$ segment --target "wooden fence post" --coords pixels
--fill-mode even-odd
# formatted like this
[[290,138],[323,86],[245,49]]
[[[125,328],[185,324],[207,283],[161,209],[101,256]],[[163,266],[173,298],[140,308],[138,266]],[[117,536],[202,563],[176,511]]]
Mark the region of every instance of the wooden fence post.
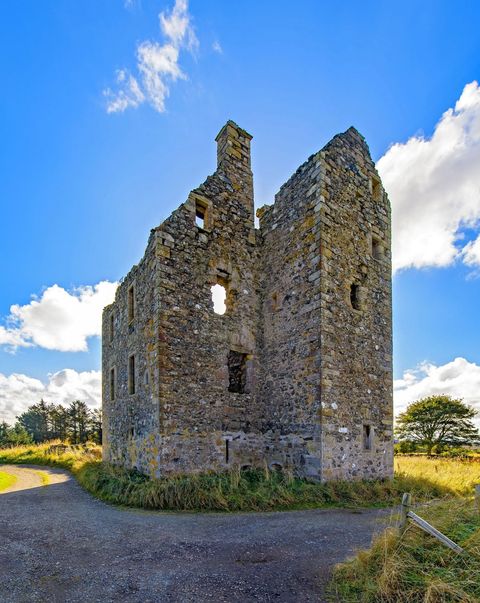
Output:
[[400,531],[404,531],[406,527],[408,519],[408,514],[410,510],[411,506],[411,495],[408,493],[404,493],[402,498],[401,511],[399,526]]
[[475,487],[475,503],[477,511],[480,515],[480,484],[477,484]]

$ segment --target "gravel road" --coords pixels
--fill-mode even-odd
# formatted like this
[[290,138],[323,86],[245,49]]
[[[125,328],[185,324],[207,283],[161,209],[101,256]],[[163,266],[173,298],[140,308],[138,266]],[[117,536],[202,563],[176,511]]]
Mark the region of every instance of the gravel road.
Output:
[[[97,501],[79,487],[75,480],[63,471],[41,467],[18,467],[3,465],[1,470],[17,475],[18,481],[12,488],[0,494],[0,602],[5,603],[89,603],[226,602],[231,603],[324,601],[323,592],[333,565],[351,555],[357,549],[369,546],[373,532],[382,529],[387,512],[372,510],[320,510],[242,514],[189,514],[149,512],[116,508]],[[44,485],[45,480],[38,471],[48,473],[49,485]]]

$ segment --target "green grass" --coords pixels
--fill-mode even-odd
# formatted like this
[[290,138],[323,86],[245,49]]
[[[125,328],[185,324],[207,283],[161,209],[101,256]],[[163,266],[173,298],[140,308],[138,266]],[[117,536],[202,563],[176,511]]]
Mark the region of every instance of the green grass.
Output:
[[14,476],[5,472],[0,471],[0,492],[9,488],[15,484],[17,480],[18,479]]
[[474,506],[473,499],[444,501],[417,509],[417,513],[464,548],[466,552],[460,555],[452,551],[410,522],[402,537],[396,528],[389,528],[375,540],[370,550],[361,552],[351,561],[337,566],[330,588],[329,601],[345,603],[478,603],[480,599],[480,515]]
[[259,511],[337,506],[351,507],[370,506],[386,506],[398,503],[403,492],[408,491],[418,498],[424,500],[457,494],[454,488],[428,479],[401,473],[392,481],[376,481],[334,482],[319,484],[296,478],[284,473],[271,472],[267,469],[240,471],[237,467],[226,473],[204,473],[193,475],[181,475],[160,479],[149,479],[138,473],[103,464],[100,460],[101,453],[98,446],[80,446],[64,448],[58,443],[24,446],[0,450],[0,463],[10,463],[57,466],[71,471],[83,487],[100,499],[110,503],[148,509],[195,511]]

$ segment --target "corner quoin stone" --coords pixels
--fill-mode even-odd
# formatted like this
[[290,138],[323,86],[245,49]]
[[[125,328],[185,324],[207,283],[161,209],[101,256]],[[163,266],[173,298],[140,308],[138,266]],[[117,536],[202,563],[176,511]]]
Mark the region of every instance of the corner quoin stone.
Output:
[[[114,303],[104,309],[102,349],[104,440],[104,460],[157,477],[175,473],[225,469],[233,465],[290,469],[297,475],[320,480],[391,477],[393,472],[392,395],[391,235],[390,205],[364,139],[353,127],[333,138],[323,149],[310,157],[278,191],[274,204],[257,210],[260,228],[255,228],[250,148],[251,135],[229,120],[217,136],[217,169],[161,225],[151,231],[145,255],[119,285]],[[225,287],[227,311],[222,315],[214,313],[210,288],[217,283]]]

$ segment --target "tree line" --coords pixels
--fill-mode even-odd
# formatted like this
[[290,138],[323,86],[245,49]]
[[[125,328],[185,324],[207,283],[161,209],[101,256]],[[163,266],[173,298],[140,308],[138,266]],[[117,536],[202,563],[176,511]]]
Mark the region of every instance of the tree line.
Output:
[[14,426],[9,426],[6,422],[0,423],[0,446],[6,446],[33,443],[40,443],[55,439],[67,440],[74,445],[90,441],[101,443],[102,437],[102,418],[100,409],[90,409],[85,402],[77,400],[73,401],[66,407],[60,404],[48,403],[42,400],[38,403],[30,406],[25,412],[18,416]]

